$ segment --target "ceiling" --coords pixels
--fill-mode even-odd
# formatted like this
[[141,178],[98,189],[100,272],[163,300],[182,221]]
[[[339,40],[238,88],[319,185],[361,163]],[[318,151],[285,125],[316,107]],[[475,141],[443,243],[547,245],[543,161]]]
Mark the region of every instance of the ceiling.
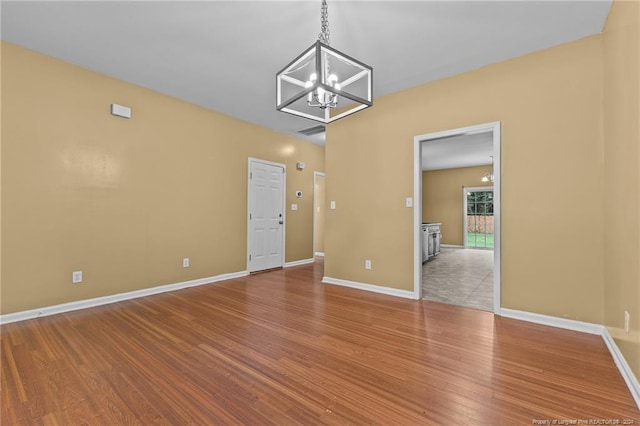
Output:
[[422,170],[435,170],[486,165],[492,164],[493,146],[493,131],[481,132],[483,133],[466,134],[430,140],[422,143]]
[[[320,28],[320,1],[137,1],[43,1],[3,1],[1,5],[1,39],[135,84],[281,132],[323,145],[324,133],[306,136],[297,132],[315,126],[316,122],[275,111],[275,74],[317,39]],[[610,0],[571,1],[351,1],[329,0],[329,17],[332,46],[374,67],[374,96],[380,96],[600,32],[610,9]]]

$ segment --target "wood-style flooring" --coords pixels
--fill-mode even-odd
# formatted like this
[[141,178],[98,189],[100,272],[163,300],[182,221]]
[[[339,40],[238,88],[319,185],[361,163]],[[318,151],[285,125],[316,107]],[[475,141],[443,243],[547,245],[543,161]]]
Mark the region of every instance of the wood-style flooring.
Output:
[[425,301],[406,300],[321,283],[322,261],[312,265],[286,269],[89,309],[1,326],[1,425],[238,424],[257,425],[324,424],[439,425],[532,424],[538,421],[590,421],[594,424],[639,424],[640,414],[600,337],[493,316],[488,312]]

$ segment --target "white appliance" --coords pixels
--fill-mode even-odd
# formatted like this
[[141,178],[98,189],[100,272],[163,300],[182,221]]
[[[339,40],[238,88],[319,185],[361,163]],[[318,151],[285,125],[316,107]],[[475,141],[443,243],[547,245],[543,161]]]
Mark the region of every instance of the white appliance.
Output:
[[423,263],[436,256],[440,253],[441,227],[441,223],[423,223],[421,227],[422,239],[421,237],[422,247],[422,261]]

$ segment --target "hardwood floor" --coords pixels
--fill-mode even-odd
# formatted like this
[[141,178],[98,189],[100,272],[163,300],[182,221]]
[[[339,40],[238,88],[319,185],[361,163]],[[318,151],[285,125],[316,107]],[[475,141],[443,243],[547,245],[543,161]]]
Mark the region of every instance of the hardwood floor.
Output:
[[533,424],[537,420],[591,420],[593,424],[639,424],[640,415],[601,338],[494,316],[487,312],[424,301],[413,301],[322,284],[322,262],[39,319],[1,326],[1,417],[3,425],[150,424],[279,424],[379,424],[388,425],[441,424]]

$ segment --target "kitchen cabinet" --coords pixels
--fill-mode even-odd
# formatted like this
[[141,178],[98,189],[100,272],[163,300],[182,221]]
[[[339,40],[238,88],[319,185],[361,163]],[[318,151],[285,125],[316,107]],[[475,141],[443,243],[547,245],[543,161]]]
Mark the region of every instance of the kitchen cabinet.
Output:
[[422,224],[421,229],[421,245],[422,263],[426,262],[428,259],[428,246],[429,242],[428,235],[428,225],[426,224]]
[[421,229],[422,261],[423,263],[436,256],[440,253],[441,227],[441,223],[423,223]]

